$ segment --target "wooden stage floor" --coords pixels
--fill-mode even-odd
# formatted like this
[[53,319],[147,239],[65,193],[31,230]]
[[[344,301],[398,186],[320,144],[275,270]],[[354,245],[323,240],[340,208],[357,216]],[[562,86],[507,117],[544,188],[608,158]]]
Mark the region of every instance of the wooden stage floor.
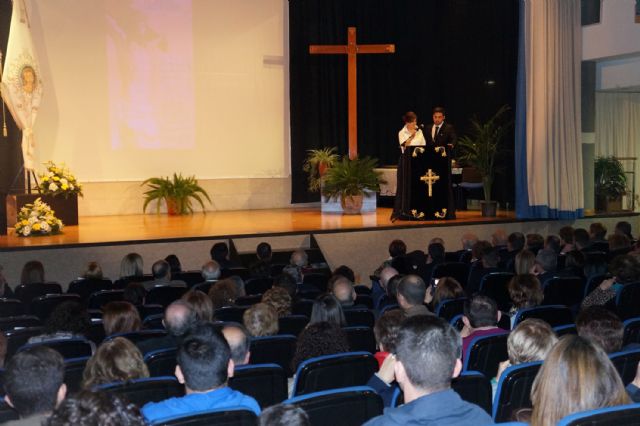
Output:
[[209,212],[205,214],[200,213],[185,216],[147,215],[80,217],[78,226],[65,227],[63,233],[55,236],[25,238],[16,236],[14,229],[9,229],[9,235],[0,237],[0,251],[10,251],[14,249],[36,249],[54,246],[70,246],[103,245],[122,243],[135,243],[157,241],[181,241],[261,235],[262,236],[295,234],[302,233],[321,233],[440,226],[458,226],[467,224],[516,222],[515,213],[500,211],[496,218],[483,218],[479,211],[458,211],[456,220],[420,221],[390,221],[391,208],[378,208],[376,212],[359,215],[346,215],[331,213],[322,214],[318,208],[291,208],[285,209]]

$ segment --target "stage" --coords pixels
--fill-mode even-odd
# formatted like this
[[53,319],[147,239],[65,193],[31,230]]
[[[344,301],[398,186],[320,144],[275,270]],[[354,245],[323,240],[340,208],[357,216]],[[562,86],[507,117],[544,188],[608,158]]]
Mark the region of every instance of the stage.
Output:
[[403,239],[411,250],[425,250],[430,239],[437,236],[444,239],[448,251],[460,249],[460,236],[466,232],[472,232],[482,239],[490,239],[492,233],[501,228],[508,232],[538,232],[544,235],[557,232],[562,225],[585,227],[596,219],[612,229],[617,221],[626,220],[632,223],[635,232],[638,228],[638,215],[631,213],[589,217],[575,221],[533,220],[517,220],[513,211],[499,211],[496,218],[483,218],[479,211],[458,211],[456,220],[420,221],[390,221],[391,208],[378,208],[376,212],[359,215],[324,214],[317,207],[211,212],[185,216],[139,215],[80,217],[78,226],[66,226],[62,234],[48,237],[19,238],[11,228],[8,236],[0,236],[0,261],[10,285],[15,286],[18,281],[21,267],[28,260],[42,260],[45,266],[47,280],[59,281],[63,286],[81,274],[87,262],[95,260],[101,264],[106,276],[117,279],[120,259],[133,250],[144,257],[146,273],[154,261],[173,253],[179,256],[184,269],[198,269],[209,257],[209,250],[212,244],[219,241],[233,242],[239,253],[251,253],[259,242],[268,241],[276,251],[310,247],[312,238],[318,244],[331,268],[344,264],[352,267],[363,280],[387,257],[387,247],[390,241],[397,238]]

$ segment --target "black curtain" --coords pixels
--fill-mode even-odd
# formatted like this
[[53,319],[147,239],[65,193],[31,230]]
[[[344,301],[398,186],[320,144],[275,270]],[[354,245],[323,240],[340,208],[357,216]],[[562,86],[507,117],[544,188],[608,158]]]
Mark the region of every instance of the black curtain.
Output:
[[[418,114],[419,123],[431,124],[431,109],[437,105],[445,106],[447,121],[456,127],[459,135],[465,133],[474,114],[483,119],[489,118],[503,103],[515,106],[518,30],[518,1],[512,0],[289,0],[290,86],[291,130],[292,203],[318,201],[319,195],[308,193],[306,175],[301,169],[308,149],[337,146],[341,154],[348,153],[347,114],[347,55],[310,55],[309,44],[346,44],[348,26],[356,26],[358,44],[396,44],[396,54],[358,54],[358,151],[360,156],[372,156],[378,158],[381,165],[396,163],[399,154],[397,133],[403,125],[401,116],[410,109]],[[497,182],[494,197],[505,202],[513,199],[513,184]],[[506,173],[512,175],[513,165],[510,160]],[[501,179],[510,183],[514,179]]]
[[[13,183],[17,173],[19,173],[22,165],[21,138],[21,133],[5,105],[5,110],[8,133],[7,139],[2,135],[2,131],[0,128],[0,193],[7,193],[11,189],[17,192],[24,189],[24,180],[21,176]],[[11,0],[0,0],[0,50],[2,54],[4,64],[9,33],[12,10],[12,4]],[[3,204],[5,200],[0,200]]]

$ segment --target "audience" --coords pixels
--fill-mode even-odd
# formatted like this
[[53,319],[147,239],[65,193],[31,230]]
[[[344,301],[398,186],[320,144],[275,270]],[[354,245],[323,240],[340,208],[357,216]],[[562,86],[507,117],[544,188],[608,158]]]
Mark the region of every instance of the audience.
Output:
[[179,300],[170,304],[165,310],[163,324],[167,333],[166,336],[143,340],[136,344],[144,355],[154,350],[170,348],[176,348],[182,339],[197,322],[196,314],[189,304],[181,300]]
[[219,265],[221,269],[230,269],[236,266],[229,258],[229,254],[230,254],[228,245],[224,242],[220,242],[214,244],[210,250],[211,260],[215,261]]
[[493,273],[503,271],[498,266],[500,262],[500,258],[498,249],[487,244],[481,249],[479,263],[477,260],[470,269],[469,275],[467,280],[466,291],[467,295],[472,295],[479,291],[484,276]]
[[88,335],[91,325],[91,321],[88,313],[85,307],[81,303],[73,301],[67,301],[56,306],[49,317],[46,321],[43,328],[43,334],[29,338],[28,343],[38,343],[50,340],[80,338],[84,338]]
[[301,408],[293,404],[277,404],[265,409],[260,415],[258,421],[258,426],[311,426],[311,423],[305,411]]
[[148,291],[155,287],[163,286],[182,287],[186,287],[186,282],[179,280],[172,280],[172,276],[170,264],[164,260],[157,260],[152,266],[152,271],[153,281],[144,281],[143,284],[146,290]]
[[355,300],[357,296],[352,282],[347,278],[339,276],[333,285],[332,293],[339,302],[344,309],[354,307],[355,303]]
[[291,255],[290,260],[290,264],[284,267],[282,272],[290,275],[294,280],[297,285],[302,284],[304,272],[306,271],[308,263],[308,257],[306,251],[299,249],[294,251]]
[[291,315],[292,304],[292,300],[290,295],[285,288],[281,287],[272,287],[263,294],[261,302],[271,306],[275,309],[279,318]]
[[201,275],[204,281],[194,285],[194,287],[206,293],[208,292],[212,285],[216,283],[220,277],[221,273],[221,269],[219,264],[215,261],[211,260],[202,265],[201,271]]
[[466,357],[469,346],[475,337],[487,336],[504,333],[502,329],[496,326],[501,317],[501,313],[498,309],[495,301],[489,297],[482,295],[475,295],[465,302],[463,320],[464,326],[461,332],[462,339],[462,357]]
[[89,280],[103,280],[103,272],[101,267],[97,262],[93,261],[88,263],[86,268],[81,277],[81,278]]
[[125,338],[121,337],[117,337],[113,339],[103,342],[98,348],[96,352],[88,361],[83,374],[82,386],[86,389],[90,389],[98,385],[120,381],[126,381],[136,379],[149,377],[149,372],[147,367],[143,360],[142,353],[132,342]]
[[449,277],[443,277],[439,279],[434,279],[426,292],[424,301],[432,312],[435,312],[440,303],[446,300],[461,298],[465,296],[464,290],[459,282],[455,278]]
[[384,361],[390,354],[395,353],[396,344],[402,321],[407,317],[402,310],[396,309],[384,313],[376,322],[373,330],[377,345],[378,351],[374,355],[380,367],[381,367]]
[[536,276],[531,274],[515,275],[508,283],[508,290],[512,305],[509,314],[511,318],[511,325],[513,326],[518,310],[534,307],[539,305],[542,303],[544,296],[542,285]]
[[234,282],[228,278],[215,283],[209,290],[208,294],[212,302],[214,311],[220,308],[234,305],[237,297],[237,290]]
[[610,302],[614,302],[617,295],[626,284],[636,282],[640,280],[640,263],[635,257],[628,255],[622,255],[617,257],[611,262],[610,271],[613,277],[605,280],[596,288],[590,294],[585,297],[582,303],[583,308],[596,305],[605,305]]
[[404,311],[407,316],[424,315],[430,315],[432,314],[424,304],[426,293],[426,288],[425,283],[422,278],[416,275],[409,275],[402,278],[398,284],[397,293],[397,299],[399,307]]
[[271,305],[264,303],[258,303],[245,310],[243,316],[243,323],[250,335],[254,337],[270,336],[278,333],[278,315],[275,309]]
[[120,333],[128,333],[138,331],[142,328],[142,321],[138,311],[134,305],[128,302],[122,301],[114,301],[107,304],[103,307],[103,314],[102,319],[106,337],[107,336]]
[[45,283],[45,275],[44,268],[43,264],[39,261],[33,261],[28,261],[23,267],[20,280],[20,284],[25,285],[40,283]]
[[148,422],[153,422],[164,417],[186,415],[199,411],[229,408],[233,407],[247,409],[259,416],[261,408],[254,399],[228,387],[227,382],[228,378],[233,376],[234,366],[229,346],[221,332],[212,323],[203,323],[192,330],[179,345],[177,356],[176,376],[179,382],[185,385],[185,396],[171,398],[164,401],[147,403],[142,409],[142,413]]
[[297,285],[295,280],[292,276],[287,273],[282,273],[275,277],[272,286],[274,288],[281,288],[285,289],[291,298],[292,302],[295,300],[297,291]]
[[513,262],[514,272],[518,275],[527,274],[531,274],[534,269],[536,257],[531,251],[524,249],[518,253],[515,257]]
[[501,262],[500,267],[508,271],[514,271],[514,263],[516,255],[525,248],[525,244],[526,240],[524,234],[517,232],[509,234],[507,241],[507,250],[501,254]]
[[146,291],[141,283],[135,282],[131,282],[124,287],[123,300],[132,304],[137,307],[145,305]]
[[589,227],[589,235],[592,243],[606,243],[606,239],[607,229],[605,225],[599,222],[592,222]]
[[50,417],[42,425],[47,426],[93,426],[97,425],[104,426],[145,426],[146,422],[138,407],[133,404],[128,403],[120,397],[112,393],[83,391],[62,401]]
[[591,246],[591,241],[589,233],[586,229],[580,228],[575,228],[573,236],[575,249],[577,250],[586,252],[593,251],[590,246]]
[[213,303],[210,297],[202,291],[193,289],[186,292],[181,298],[181,299],[189,305],[194,312],[198,321],[205,322],[212,322],[214,314]]
[[248,364],[250,360],[250,336],[247,330],[241,324],[232,324],[223,326],[222,332],[230,348],[231,353],[231,357],[236,367],[242,365]]
[[543,236],[537,233],[531,233],[526,235],[526,249],[532,252],[537,255],[540,250],[544,248],[545,241]]
[[612,312],[600,306],[590,306],[580,312],[576,318],[576,326],[578,335],[598,346],[609,354],[622,350],[623,345],[624,325],[620,318]]
[[172,276],[178,274],[182,272],[182,267],[179,258],[174,254],[170,254],[164,259],[169,265]]
[[563,226],[558,232],[561,247],[560,254],[565,254],[575,250],[574,241],[574,231],[573,227],[569,226]]
[[381,278],[381,274],[384,269],[392,266],[392,263],[395,258],[406,255],[407,251],[407,245],[401,240],[397,239],[390,242],[388,249],[389,257],[374,271],[373,275],[377,278]]
[[634,241],[634,239],[632,233],[632,228],[630,223],[626,221],[619,221],[615,226],[614,233],[619,235],[623,235],[627,237],[630,241]]
[[556,272],[557,266],[557,255],[554,251],[547,249],[541,249],[537,253],[533,269],[531,273],[537,276],[538,280],[544,285],[546,281],[558,275]]
[[345,332],[337,325],[327,322],[310,323],[300,334],[297,339],[296,350],[292,362],[292,370],[296,371],[299,364],[308,359],[320,356],[346,352],[350,351],[348,340]]
[[327,294],[318,297],[314,302],[309,324],[324,322],[330,323],[339,327],[345,326],[346,322],[342,307],[337,299],[332,294]]
[[120,265],[120,278],[117,283],[116,287],[123,288],[130,282],[134,281],[143,277],[144,270],[143,267],[144,266],[142,257],[136,253],[129,253],[122,258]]

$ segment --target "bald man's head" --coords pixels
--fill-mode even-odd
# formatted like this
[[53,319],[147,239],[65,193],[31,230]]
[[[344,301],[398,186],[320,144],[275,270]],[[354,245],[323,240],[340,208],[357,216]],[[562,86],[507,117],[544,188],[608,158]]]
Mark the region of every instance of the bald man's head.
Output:
[[175,337],[183,337],[192,327],[197,322],[197,318],[196,314],[189,304],[181,300],[179,300],[172,303],[166,308],[163,322],[167,333]]
[[247,330],[243,326],[239,325],[230,325],[226,326],[221,330],[231,350],[231,356],[236,366],[248,364],[250,357],[250,342]]
[[333,287],[333,293],[336,298],[342,306],[353,306],[356,295],[353,286],[352,282],[347,279],[348,278],[341,277],[334,282]]
[[379,282],[382,287],[386,289],[387,288],[387,284],[388,282],[393,276],[398,275],[398,271],[395,268],[391,267],[385,267],[380,273],[380,278]]

